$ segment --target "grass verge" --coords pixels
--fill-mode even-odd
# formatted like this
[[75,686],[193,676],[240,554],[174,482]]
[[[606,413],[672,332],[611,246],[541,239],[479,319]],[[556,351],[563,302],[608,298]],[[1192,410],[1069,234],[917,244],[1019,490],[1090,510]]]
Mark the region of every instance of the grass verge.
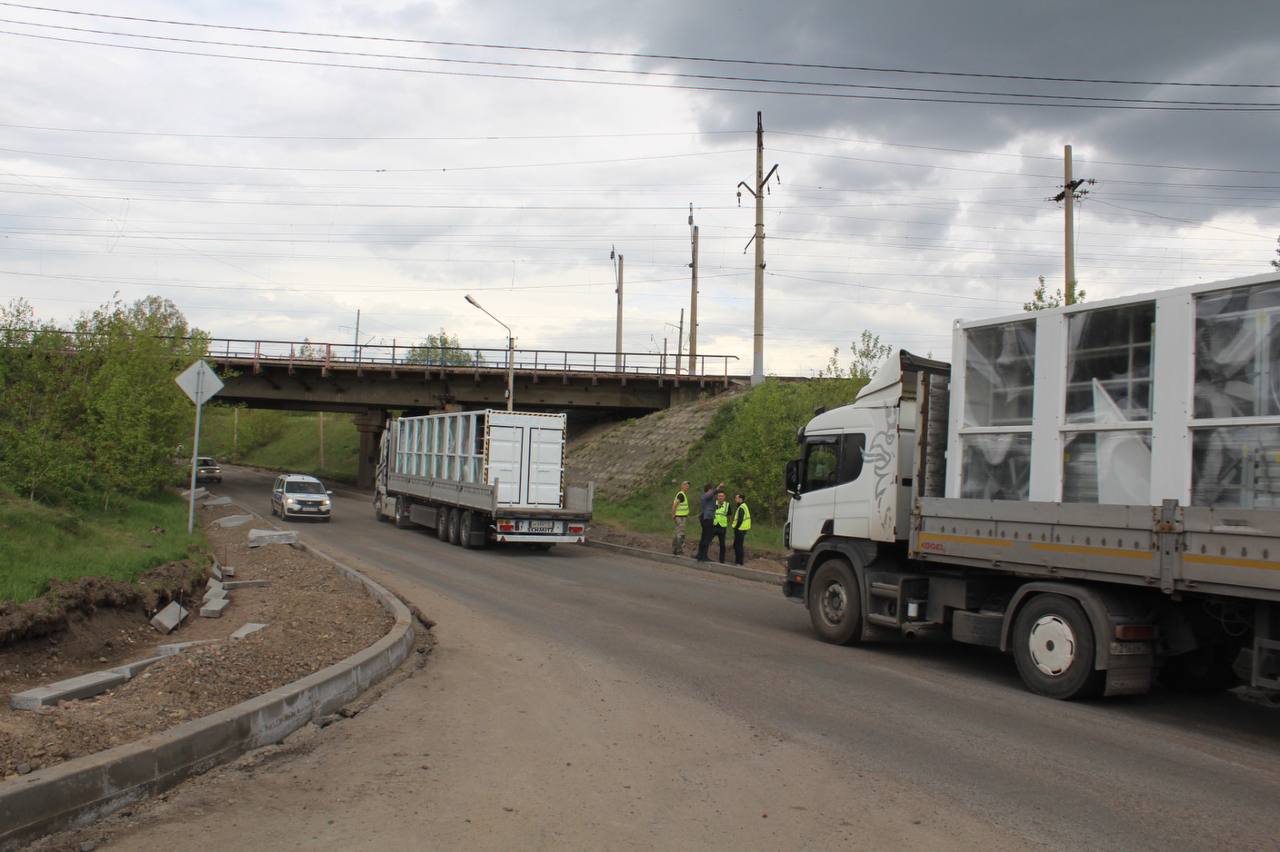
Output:
[[321,452],[321,414],[313,412],[289,412],[210,406],[205,415],[202,427],[201,454],[213,456],[219,460],[253,465],[274,470],[311,474],[325,480],[354,483],[356,478],[359,444],[359,434],[350,415],[330,413],[323,414],[323,452]]
[[50,579],[73,580],[89,575],[132,582],[150,568],[184,558],[203,544],[204,536],[198,529],[193,540],[186,535],[187,503],[169,493],[146,498],[118,498],[109,512],[72,507],[49,507],[0,491],[0,601],[24,602],[43,594]]

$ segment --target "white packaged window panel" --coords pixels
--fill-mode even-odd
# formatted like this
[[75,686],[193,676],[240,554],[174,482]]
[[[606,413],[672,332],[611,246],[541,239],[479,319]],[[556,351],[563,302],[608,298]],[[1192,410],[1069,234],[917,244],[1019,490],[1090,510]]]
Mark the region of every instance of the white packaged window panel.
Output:
[[1280,275],[1273,273],[955,325],[946,496],[983,499],[1159,506],[1167,498],[1188,506],[1280,509]]
[[393,473],[430,481],[495,487],[495,505],[517,508],[562,508],[566,415],[489,410],[402,417],[394,422],[396,442]]

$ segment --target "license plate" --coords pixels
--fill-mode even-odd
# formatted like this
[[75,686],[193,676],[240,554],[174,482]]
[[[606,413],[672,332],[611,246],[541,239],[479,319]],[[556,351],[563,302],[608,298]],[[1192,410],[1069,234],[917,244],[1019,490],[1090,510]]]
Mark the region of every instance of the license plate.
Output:
[[530,520],[529,527],[530,532],[541,533],[553,533],[557,531],[557,525],[555,521],[539,520]]

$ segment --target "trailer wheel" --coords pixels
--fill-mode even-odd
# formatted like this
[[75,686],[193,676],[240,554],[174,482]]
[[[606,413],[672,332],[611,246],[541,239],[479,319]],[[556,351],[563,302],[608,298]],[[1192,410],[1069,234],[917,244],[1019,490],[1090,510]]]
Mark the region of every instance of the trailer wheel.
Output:
[[810,585],[809,611],[813,627],[819,638],[826,642],[843,645],[855,643],[860,639],[862,618],[860,589],[851,565],[845,559],[833,558],[821,564]]
[[374,498],[373,504],[375,515],[375,519],[379,522],[386,523],[388,519],[383,511],[383,497],[379,495]]
[[474,513],[468,509],[462,513],[459,523],[460,529],[460,542],[461,546],[467,549],[472,549],[474,546],[472,542],[472,534],[474,527]]
[[436,534],[439,541],[448,543],[449,539],[449,520],[453,510],[448,507],[438,507],[436,511]]
[[1013,628],[1013,651],[1019,673],[1025,685],[1034,693],[1062,700],[1092,697],[1100,694],[1105,683],[1106,672],[1095,669],[1096,652],[1093,628],[1083,608],[1074,600],[1059,594],[1040,594],[1031,599],[1019,612]]
[[456,508],[450,508],[448,515],[447,533],[449,542],[454,545],[461,545],[461,524],[462,512]]

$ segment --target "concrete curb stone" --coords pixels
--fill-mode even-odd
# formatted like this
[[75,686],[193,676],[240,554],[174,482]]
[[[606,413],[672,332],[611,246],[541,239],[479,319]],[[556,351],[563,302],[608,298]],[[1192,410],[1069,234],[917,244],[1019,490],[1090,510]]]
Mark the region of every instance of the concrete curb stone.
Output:
[[415,642],[414,619],[407,606],[381,585],[326,554],[304,545],[303,549],[329,562],[341,575],[360,584],[395,618],[394,626],[381,640],[344,660],[287,685],[237,705],[127,744],[0,783],[0,852],[19,849],[37,837],[62,829],[84,826],[123,807],[174,786],[186,778],[229,761],[247,751],[278,742],[313,719],[336,711],[398,667],[412,652]]
[[711,562],[698,562],[691,558],[662,553],[615,543],[589,540],[587,545],[635,557],[697,570],[740,578],[746,580],[781,586],[784,579],[782,575],[734,565]]
[[14,694],[10,698],[10,706],[16,710],[34,710],[40,706],[50,706],[64,700],[74,700],[99,694],[122,684],[129,680],[129,675],[113,670],[93,672]]

